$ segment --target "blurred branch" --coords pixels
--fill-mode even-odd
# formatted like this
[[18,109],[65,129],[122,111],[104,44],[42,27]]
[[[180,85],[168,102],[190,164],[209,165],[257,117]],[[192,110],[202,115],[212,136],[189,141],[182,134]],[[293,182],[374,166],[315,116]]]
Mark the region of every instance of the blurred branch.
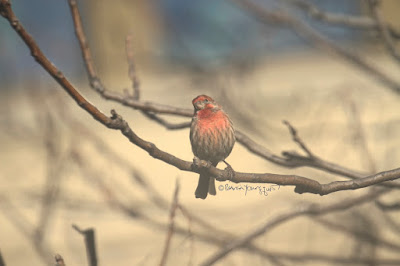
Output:
[[[73,155],[73,159],[82,172],[82,176],[83,176],[89,180],[90,184],[97,185],[102,193],[104,197],[110,205],[110,207],[113,207],[130,217],[136,219],[140,220],[145,221],[147,226],[153,226],[157,228],[165,229],[165,225],[159,222],[152,216],[144,212],[145,208],[139,204],[134,205],[129,203],[129,205],[124,203],[116,197],[115,193],[108,187],[104,183],[104,182],[98,177],[102,175],[94,167],[90,167],[89,163],[84,159],[86,158],[76,151]],[[224,243],[224,238],[226,238],[227,234],[224,235],[220,230],[213,228],[212,232],[213,235],[207,234],[195,234],[196,237],[203,241],[207,243],[218,243],[217,237],[213,236],[217,234],[220,238],[219,242]],[[203,225],[202,220],[195,217],[185,209],[184,214],[191,219],[198,221],[199,224]],[[174,227],[175,233],[186,235],[186,230],[180,227]],[[166,203],[159,206],[163,208],[164,211],[167,208]],[[163,201],[160,202],[164,203]]]
[[[130,33],[126,38],[126,52],[128,64],[128,75],[132,82],[132,86],[133,92],[132,98],[136,100],[139,100],[140,96],[140,83],[137,77],[136,73],[136,69],[134,61],[134,56],[132,42],[133,37]],[[88,47],[86,50],[89,51]]]
[[[101,174],[93,166],[91,168],[87,158],[77,151],[73,153],[73,158],[82,172],[82,176],[88,179],[89,183],[92,185],[97,185],[105,198],[110,203],[110,207],[113,207],[120,211],[124,214],[131,218],[143,221],[147,227],[151,226],[155,228],[164,230],[166,229],[166,225],[155,220],[153,216],[143,212],[148,209],[139,204],[125,204],[118,199],[113,191],[109,188],[104,183],[100,178]],[[192,232],[189,226],[189,231],[184,229],[180,226],[174,226],[174,233],[181,235],[190,235],[187,237],[202,241],[207,244],[220,246],[228,243],[237,236],[231,233],[225,232],[212,226],[199,217],[190,212],[187,208],[178,203],[178,207],[177,207],[188,220],[189,224],[194,223],[200,225],[204,228],[206,233]],[[263,257],[271,260],[272,255],[264,249],[252,243],[248,243],[244,248],[247,252],[259,255]],[[163,207],[164,211],[167,207],[162,200],[159,207]],[[117,193],[121,193],[119,189]]]
[[334,264],[341,265],[352,265],[350,266],[359,265],[391,265],[396,266],[400,265],[400,259],[380,259],[360,257],[355,257],[343,255],[342,256],[336,255],[332,255],[324,254],[313,252],[302,252],[298,254],[290,252],[276,252],[272,251],[269,253],[278,259],[291,261],[293,264],[290,265],[305,265],[304,263],[314,264],[318,265],[317,262],[324,262],[320,265],[330,265]]
[[171,242],[172,236],[174,232],[174,222],[176,211],[178,207],[178,198],[180,185],[179,187],[179,182],[177,179],[176,183],[175,190],[172,203],[171,206],[169,218],[169,223],[166,240],[165,245],[160,264],[160,266],[166,265],[167,260]]
[[6,265],[2,255],[1,250],[0,251],[0,266],[5,266]]
[[384,72],[365,60],[364,58],[336,44],[301,20],[296,18],[288,13],[283,11],[270,10],[251,0],[231,0],[245,10],[249,12],[254,18],[264,24],[271,24],[271,23],[283,25],[292,29],[301,37],[316,47],[322,50],[336,55],[360,69],[370,76],[373,77],[392,90],[393,92],[400,93],[400,86],[399,82],[389,76]]
[[60,254],[56,254],[55,256],[56,266],[65,266],[65,264],[63,258]]
[[93,228],[82,230],[76,225],[73,224],[72,226],[76,231],[84,236],[84,238],[87,256],[89,266],[97,266],[97,257],[96,250],[95,237],[95,233]]
[[50,261],[48,256],[51,254],[50,249],[45,241],[37,242],[35,236],[34,232],[34,227],[23,214],[19,212],[18,208],[5,196],[0,196],[0,208],[2,211],[1,213],[16,227],[19,232],[31,242],[34,249],[37,254],[42,261],[46,265],[54,265]]
[[[377,204],[377,209],[380,210],[380,215],[379,215],[385,222],[387,226],[384,227],[392,231],[392,235],[396,235],[400,236],[400,224],[396,221],[398,220],[396,216],[394,214],[394,218],[391,214],[390,216],[390,209],[386,210],[385,207],[386,207],[385,205],[382,209],[379,205],[380,204],[387,205],[380,200],[377,200],[374,202],[376,206]],[[397,208],[393,210],[395,211],[399,210]],[[399,208],[400,210],[400,205]]]
[[377,0],[368,0],[368,2],[372,12],[372,14],[375,20],[383,40],[384,44],[386,48],[395,60],[396,59],[400,64],[400,54],[398,50],[397,52],[396,45],[392,37],[392,35],[387,24],[384,20],[379,7],[381,1]]
[[379,245],[380,247],[389,249],[393,251],[399,252],[400,248],[400,245],[384,239],[379,238],[379,237],[374,235],[369,232],[363,232],[356,228],[354,229],[349,228],[336,222],[334,222],[324,219],[316,218],[318,219],[313,219],[317,222],[323,225],[329,229],[330,230],[334,230],[343,232],[357,239],[360,239],[360,241],[365,242],[373,243],[375,245]]
[[0,209],[3,211],[1,212],[18,230],[18,231],[22,233],[25,237],[30,238],[32,235],[32,231],[33,226],[22,213],[20,213],[17,207],[6,197],[2,195],[0,197]]
[[376,204],[379,208],[385,211],[400,211],[400,204],[399,202],[391,203],[385,203],[381,201],[377,201]]
[[[296,6],[301,9],[307,12],[308,16],[314,19],[330,24],[340,26],[350,27],[365,30],[379,30],[380,26],[375,20],[367,16],[358,16],[346,14],[332,13],[327,12],[320,10],[317,6],[313,4],[308,1],[302,0],[281,0],[289,3]],[[383,25],[387,28],[392,38],[400,38],[400,32],[397,32],[394,28],[387,24]]]
[[378,189],[380,190],[375,190],[361,196],[356,197],[350,200],[341,200],[337,202],[325,205],[319,204],[313,204],[281,214],[271,219],[263,225],[257,228],[228,244],[212,255],[200,265],[205,266],[212,265],[233,251],[241,247],[250,241],[268,232],[272,229],[288,221],[290,221],[298,217],[307,215],[314,216],[323,215],[329,213],[346,210],[355,206],[359,206],[364,203],[371,201],[388,191],[388,189]]
[[339,96],[344,104],[344,107],[350,109],[346,113],[349,119],[350,130],[354,132],[354,136],[352,137],[353,141],[352,142],[357,145],[360,150],[360,157],[364,157],[366,162],[364,167],[367,168],[369,173],[376,173],[376,164],[373,157],[368,145],[366,134],[359,108],[356,101],[352,95],[352,91],[347,88],[343,89],[343,94],[339,95]]
[[[46,180],[42,196],[39,220],[34,233],[35,242],[39,245],[44,239],[46,230],[48,230],[49,224],[54,213],[60,192],[61,180],[62,177],[65,173],[65,171],[68,166],[67,159],[63,158],[58,139],[59,133],[56,129],[54,118],[50,112],[51,111],[46,109],[42,123],[38,123],[43,130],[43,139],[46,152]],[[43,103],[42,107],[47,107]]]

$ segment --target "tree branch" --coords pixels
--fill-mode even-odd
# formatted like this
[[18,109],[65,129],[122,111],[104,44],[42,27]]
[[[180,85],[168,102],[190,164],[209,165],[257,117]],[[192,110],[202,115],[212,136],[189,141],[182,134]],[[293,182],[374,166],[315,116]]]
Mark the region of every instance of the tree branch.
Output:
[[[239,130],[235,130],[236,138],[237,142],[243,145],[249,151],[258,156],[278,165],[289,168],[304,167],[310,167],[351,178],[360,178],[366,176],[368,173],[360,173],[316,157],[304,156],[288,152],[283,152],[283,157],[274,154],[264,147],[254,141]],[[97,91],[104,97],[103,91],[108,95],[114,95],[117,97],[105,98],[141,110],[144,115],[162,125],[168,129],[182,129],[190,126],[190,122],[186,122],[178,124],[174,124],[170,123],[156,114],[161,114],[165,113],[187,117],[191,117],[194,111],[187,109],[181,109],[174,111],[174,107],[170,106],[168,107],[151,102],[141,102],[138,100],[133,101],[129,95],[122,95],[115,92],[109,92],[107,89],[99,90],[92,86]],[[77,37],[80,43],[86,43],[86,39],[80,19],[79,11],[76,7],[70,10],[74,21],[78,19],[79,23],[75,23],[75,32],[78,32]],[[90,81],[95,76],[96,80],[100,80],[96,73],[93,74],[91,70],[95,68],[92,60],[86,60],[87,56],[82,56],[88,71],[88,77]],[[87,45],[81,45],[82,55],[90,54],[90,47]],[[132,46],[131,45],[128,37],[127,50],[128,62],[134,60],[128,48]],[[130,74],[133,84],[137,79],[135,72]],[[146,105],[145,109],[142,104]],[[137,84],[137,91],[139,89]]]

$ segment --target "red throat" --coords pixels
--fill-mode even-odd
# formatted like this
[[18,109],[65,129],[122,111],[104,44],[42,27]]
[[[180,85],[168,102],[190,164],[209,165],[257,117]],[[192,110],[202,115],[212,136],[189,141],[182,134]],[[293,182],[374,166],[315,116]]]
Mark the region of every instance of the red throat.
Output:
[[214,111],[210,108],[207,108],[200,110],[197,112],[197,116],[200,130],[207,130],[210,128],[218,128],[223,129],[227,127],[229,123],[229,122],[226,116],[223,111],[220,110]]

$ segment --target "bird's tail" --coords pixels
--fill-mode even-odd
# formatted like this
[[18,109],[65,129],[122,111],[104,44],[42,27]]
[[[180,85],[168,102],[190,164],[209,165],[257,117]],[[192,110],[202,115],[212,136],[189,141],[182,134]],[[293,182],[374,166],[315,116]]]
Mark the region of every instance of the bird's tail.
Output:
[[215,179],[214,177],[210,177],[209,174],[203,173],[201,173],[199,178],[198,185],[196,189],[195,194],[196,198],[199,198],[204,199],[207,197],[208,193],[211,195],[216,195],[215,183]]
[[215,197],[216,193],[215,180],[215,178],[214,177],[210,177],[208,192],[210,195],[214,195]]

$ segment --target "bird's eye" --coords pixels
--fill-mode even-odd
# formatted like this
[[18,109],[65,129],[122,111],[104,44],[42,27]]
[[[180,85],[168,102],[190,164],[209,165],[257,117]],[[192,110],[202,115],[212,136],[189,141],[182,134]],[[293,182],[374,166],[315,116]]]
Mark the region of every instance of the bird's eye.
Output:
[[207,99],[205,99],[204,102],[207,103],[210,101]]

